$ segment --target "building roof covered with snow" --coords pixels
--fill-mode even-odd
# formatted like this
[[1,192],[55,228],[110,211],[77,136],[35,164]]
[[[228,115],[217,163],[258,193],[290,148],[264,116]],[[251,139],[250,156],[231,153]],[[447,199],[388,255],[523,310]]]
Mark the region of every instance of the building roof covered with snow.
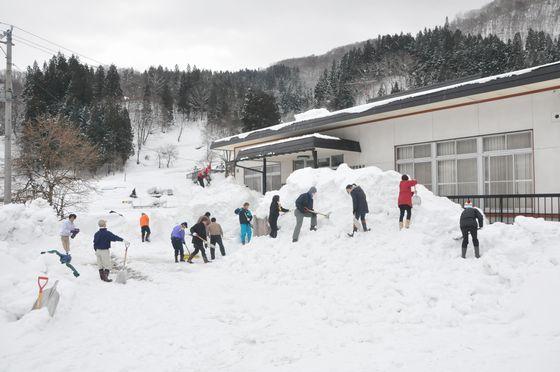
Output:
[[542,89],[548,90],[555,86],[560,87],[560,61],[544,65],[487,77],[441,84],[415,90],[411,90],[375,100],[369,103],[333,112],[323,109],[316,109],[306,113],[296,115],[296,120],[216,140],[211,145],[212,149],[232,150],[237,147],[243,147],[276,140],[292,136],[297,136],[401,117],[407,116],[429,111],[433,111],[473,104],[537,92]]

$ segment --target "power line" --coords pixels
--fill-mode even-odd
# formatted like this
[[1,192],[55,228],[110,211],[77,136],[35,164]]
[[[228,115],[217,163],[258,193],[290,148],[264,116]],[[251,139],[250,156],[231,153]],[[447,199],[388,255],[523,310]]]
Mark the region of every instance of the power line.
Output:
[[59,51],[57,51],[49,49],[39,46],[37,46],[22,40],[16,37],[14,37],[14,40],[22,44],[40,51],[50,55],[54,55],[58,54]]
[[[107,64],[103,62],[93,58],[77,52],[71,49],[65,47],[48,39],[26,30],[18,26],[13,25],[14,28],[26,33],[37,38],[55,46],[59,48],[70,52],[77,56],[90,60],[100,65],[107,65]],[[4,24],[5,25],[10,26],[10,24],[0,21],[0,24]]]

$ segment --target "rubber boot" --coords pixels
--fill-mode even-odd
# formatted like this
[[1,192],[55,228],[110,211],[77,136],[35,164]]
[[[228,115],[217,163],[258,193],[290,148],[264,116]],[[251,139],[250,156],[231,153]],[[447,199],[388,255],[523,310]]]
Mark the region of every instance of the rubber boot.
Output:
[[186,262],[187,262],[190,264],[194,263],[192,261],[193,257],[194,258],[192,254],[190,254]]
[[112,282],[112,278],[111,280],[109,277],[110,270],[109,269],[105,269],[104,271],[105,281],[108,282]]
[[353,237],[356,232],[357,232],[357,228],[354,226],[353,225],[353,229],[352,233],[348,233],[348,235],[347,233],[348,237]]
[[367,224],[365,220],[363,221],[362,222],[363,231],[366,232],[370,231],[371,229],[370,230],[367,226]]
[[406,221],[405,219],[404,227],[408,229],[410,227],[411,221],[412,220],[407,219]]
[[212,260],[216,259],[215,258],[215,248],[210,248],[210,255]]
[[401,220],[399,223],[399,230],[402,230],[404,226],[403,222]]
[[104,276],[104,271],[103,269],[99,269],[100,280],[101,279],[103,281],[105,281]]
[[479,250],[479,246],[474,246],[475,256],[476,258],[480,258]]
[[462,247],[462,254],[461,256],[464,260],[466,257],[466,255],[467,247]]

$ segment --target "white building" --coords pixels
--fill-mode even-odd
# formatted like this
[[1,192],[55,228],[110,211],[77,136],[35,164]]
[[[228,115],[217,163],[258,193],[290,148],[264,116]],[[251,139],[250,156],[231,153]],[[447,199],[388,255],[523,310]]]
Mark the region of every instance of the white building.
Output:
[[[410,175],[440,196],[460,195],[464,196],[518,194],[541,194],[560,193],[560,62],[505,74],[430,87],[382,98],[367,104],[335,112],[317,110],[317,117],[306,118],[214,141],[211,148],[226,151],[237,165],[235,175],[239,181],[258,191],[279,189],[291,172],[304,166],[335,167],[344,162],[355,168],[373,165],[385,170],[393,169]],[[263,175],[263,163],[266,171]]]

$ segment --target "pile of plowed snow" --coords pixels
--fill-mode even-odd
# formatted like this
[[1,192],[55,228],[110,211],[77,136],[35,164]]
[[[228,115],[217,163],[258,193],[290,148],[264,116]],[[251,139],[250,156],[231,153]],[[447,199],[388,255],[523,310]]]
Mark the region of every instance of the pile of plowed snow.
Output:
[[[0,207],[0,219],[6,226],[0,233],[9,240],[0,245],[2,287],[0,329],[0,356],[7,371],[38,369],[52,371],[68,368],[93,371],[106,364],[110,370],[135,370],[250,371],[285,370],[300,371],[443,370],[466,371],[555,370],[560,361],[560,301],[556,294],[560,289],[560,223],[518,217],[513,225],[491,224],[480,231],[481,259],[475,260],[470,246],[467,261],[460,258],[458,219],[462,209],[445,198],[438,198],[422,186],[417,187],[423,203],[413,209],[411,229],[398,231],[397,193],[400,174],[371,167],[353,170],[344,165],[336,169],[302,169],[291,175],[282,189],[262,197],[231,181],[218,178],[206,190],[189,183],[178,187],[171,208],[149,211],[154,222],[153,242],[148,245],[138,244],[137,210],[119,205],[121,216],[111,216],[110,229],[133,242],[130,252],[130,268],[141,274],[123,286],[101,282],[97,277],[90,240],[97,218],[106,215],[108,208],[119,204],[133,186],[142,191],[151,186],[155,177],[130,176],[121,188],[100,194],[87,213],[79,214],[80,232],[73,249],[76,265],[83,275],[75,280],[67,269],[36,253],[35,242],[58,244],[57,229],[52,230],[53,217],[45,206]],[[237,217],[232,211],[247,199],[257,217],[266,216],[272,195],[279,194],[283,206],[293,211],[295,198],[313,186],[317,187],[315,210],[332,213],[329,219],[319,217],[319,231],[311,232],[306,218],[298,244],[290,242],[295,221],[292,211],[280,217],[279,238],[259,237],[242,248],[239,243]],[[169,238],[170,229],[185,218],[190,224],[207,209],[217,217],[226,232],[226,255],[209,265],[173,264]],[[50,319],[44,310],[27,313],[36,293],[33,280],[42,271],[60,280],[61,300],[56,316]],[[370,232],[347,237],[352,227],[351,200],[344,187],[352,182],[362,186],[368,197]],[[41,341],[41,353],[32,353],[29,348]],[[122,247],[116,244],[113,250],[116,260],[122,253]],[[65,357],[52,358],[63,350]],[[103,182],[116,184],[114,177]]]

